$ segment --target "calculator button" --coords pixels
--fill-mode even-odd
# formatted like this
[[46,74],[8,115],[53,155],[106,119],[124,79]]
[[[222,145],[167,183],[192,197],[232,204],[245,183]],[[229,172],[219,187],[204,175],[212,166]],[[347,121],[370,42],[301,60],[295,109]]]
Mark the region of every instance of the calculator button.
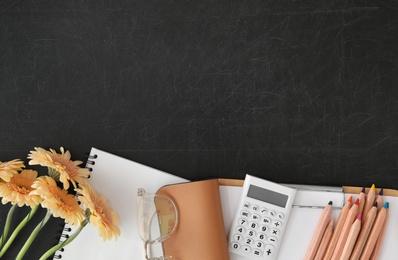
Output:
[[248,236],[253,237],[256,235],[255,231],[251,230],[248,230],[247,233]]
[[251,209],[253,210],[251,211],[258,211],[259,209],[260,208],[256,205],[253,205]]
[[238,220],[239,225],[243,226],[247,224],[249,222],[245,219],[241,218]]
[[261,226],[260,228],[262,232],[267,232],[269,229],[269,227],[267,226]]
[[278,229],[271,229],[271,234],[274,235],[279,236],[280,233]]
[[254,214],[250,217],[254,220],[260,220],[260,215],[256,214]]
[[251,250],[252,249],[248,246],[242,246],[242,251],[246,253],[249,253]]
[[276,216],[276,212],[272,210],[270,210],[268,214],[273,218]]
[[270,224],[271,223],[271,219],[267,217],[265,217],[262,219],[262,223],[266,224]]
[[279,219],[284,219],[284,214],[282,213],[278,213],[277,216]]
[[254,249],[253,252],[254,255],[257,256],[262,256],[262,251],[257,249]]
[[254,222],[252,222],[249,224],[250,228],[255,229],[258,227],[258,223]]
[[250,203],[249,202],[245,202],[244,204],[243,202],[243,207],[247,209],[251,208],[250,207]]
[[280,221],[273,221],[272,225],[277,228],[280,228],[282,224]]
[[266,256],[273,256],[274,252],[274,246],[267,244],[265,247],[264,251]]
[[275,244],[277,241],[278,240],[274,237],[270,236],[268,239],[269,242]]
[[267,209],[265,208],[261,208],[260,211],[260,213],[264,215],[265,214],[267,213]]
[[240,233],[241,234],[245,232],[245,229],[242,227],[238,226],[237,228],[236,226],[236,232]]
[[265,234],[261,233],[259,234],[258,234],[257,238],[260,240],[265,240],[267,238]]
[[250,216],[248,215],[250,215],[248,211],[241,211],[241,216],[248,217]]
[[255,247],[259,249],[261,249],[266,245],[264,243],[260,241],[256,241],[255,243]]
[[235,242],[231,244],[231,247],[236,250],[238,250],[240,247],[241,246],[237,243]]
[[243,239],[244,238],[240,235],[237,234],[233,236],[233,239],[236,241],[242,241]]
[[254,243],[254,240],[250,238],[245,238],[245,241],[244,241],[246,245],[250,245]]

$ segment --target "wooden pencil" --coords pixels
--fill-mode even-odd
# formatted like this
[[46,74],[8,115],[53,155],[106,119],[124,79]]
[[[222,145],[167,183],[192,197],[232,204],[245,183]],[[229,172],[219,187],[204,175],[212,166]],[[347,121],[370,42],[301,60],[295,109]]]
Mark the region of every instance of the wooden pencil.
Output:
[[362,215],[363,219],[366,219],[366,215],[373,205],[375,201],[376,195],[375,185],[373,183],[371,187],[371,188],[368,193],[366,197],[366,199]]
[[377,203],[374,203],[373,207],[371,209],[368,213],[362,224],[363,224],[356,243],[354,247],[353,251],[351,255],[350,260],[358,260],[360,257],[368,237],[372,227],[377,214]]
[[363,213],[364,206],[366,201],[366,198],[365,187],[363,187],[358,197],[359,200],[358,215]]
[[304,259],[307,260],[312,260],[315,256],[322,238],[323,234],[328,223],[329,222],[332,210],[332,201],[330,201],[326,207],[324,209],[319,220],[318,224],[316,228],[312,239],[305,256]]
[[370,257],[375,247],[375,245],[380,234],[387,217],[387,211],[389,206],[388,202],[385,202],[383,207],[378,213],[368,238],[366,242],[365,246],[361,255],[360,260],[366,260],[370,259]]
[[350,229],[350,231],[343,249],[342,254],[340,258],[340,260],[349,260],[351,254],[358,237],[359,233],[361,228],[362,216],[360,213],[357,218],[352,225]]
[[339,259],[341,255],[346,241],[350,230],[351,226],[355,220],[356,219],[359,205],[359,199],[356,199],[355,203],[354,204],[350,209],[338,240],[334,251],[331,259],[335,260]]
[[325,253],[330,240],[332,236],[334,223],[334,219],[332,218],[329,223],[325,230],[321,241],[316,254],[314,260],[322,260]]
[[382,246],[383,241],[385,236],[386,228],[388,221],[389,216],[388,211],[389,213],[388,209],[386,212],[386,219],[383,226],[382,230],[378,238],[374,249],[370,259],[372,260],[376,260],[379,259],[380,253]]
[[330,240],[326,251],[324,255],[324,260],[330,260],[332,256],[339,237],[349,211],[351,207],[352,201],[352,196],[349,197],[349,198],[342,209],[337,220],[332,236]]
[[378,210],[378,211],[382,208],[384,203],[383,198],[383,188],[381,188],[378,195],[376,199],[376,201],[378,204],[377,208]]

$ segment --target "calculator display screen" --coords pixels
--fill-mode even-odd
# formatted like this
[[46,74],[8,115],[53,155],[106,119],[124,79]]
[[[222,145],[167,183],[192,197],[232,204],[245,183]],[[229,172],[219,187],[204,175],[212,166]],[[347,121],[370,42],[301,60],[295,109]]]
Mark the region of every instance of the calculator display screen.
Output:
[[288,196],[284,194],[279,193],[266,189],[258,187],[259,186],[250,185],[247,195],[248,197],[252,198],[272,204],[278,206],[285,208],[288,198]]

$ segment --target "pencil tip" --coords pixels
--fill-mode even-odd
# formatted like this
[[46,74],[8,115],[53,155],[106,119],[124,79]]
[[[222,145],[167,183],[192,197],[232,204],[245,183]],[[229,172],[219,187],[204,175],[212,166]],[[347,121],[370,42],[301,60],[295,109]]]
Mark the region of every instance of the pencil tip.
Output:
[[359,199],[357,198],[355,202],[355,204],[357,204],[358,206],[359,202]]
[[350,202],[351,204],[352,200],[352,196],[350,196],[348,200],[348,202]]
[[383,195],[383,188],[381,188],[379,192],[379,195]]
[[375,186],[376,185],[372,184],[371,189],[374,190],[375,190]]
[[332,205],[334,203],[331,201],[329,201],[328,205]]
[[375,207],[379,206],[378,205],[378,203],[376,202],[372,205]]
[[361,193],[365,193],[365,187],[363,187],[361,191]]
[[359,214],[357,218],[358,220],[362,220],[362,214]]
[[389,202],[385,202],[383,206],[383,207],[387,209],[388,207],[389,209]]

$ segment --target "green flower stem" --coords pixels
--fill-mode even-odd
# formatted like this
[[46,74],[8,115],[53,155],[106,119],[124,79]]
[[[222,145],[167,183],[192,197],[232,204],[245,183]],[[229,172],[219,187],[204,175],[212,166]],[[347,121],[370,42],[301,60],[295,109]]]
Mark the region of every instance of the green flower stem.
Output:
[[36,227],[32,232],[31,234],[18,254],[16,258],[16,260],[21,260],[25,254],[36,237],[40,231],[45,225],[52,215],[51,211],[47,210],[47,212],[44,218],[43,219]]
[[16,237],[22,229],[29,221],[34,215],[37,210],[39,206],[40,205],[35,205],[37,206],[33,207],[26,217],[25,217],[15,229],[8,240],[7,241],[3,248],[1,249],[0,254],[0,259],[13,242]]
[[51,248],[44,254],[43,254],[39,260],[45,260],[55,253],[59,249],[64,247],[74,240],[79,234],[87,224],[89,222],[88,219],[85,219],[81,224],[77,230],[71,236],[61,243],[59,243]]
[[0,250],[1,250],[3,246],[5,241],[6,241],[8,234],[11,223],[12,217],[17,205],[18,204],[14,204],[9,210],[9,212],[8,212],[4,228],[3,233],[0,239]]

